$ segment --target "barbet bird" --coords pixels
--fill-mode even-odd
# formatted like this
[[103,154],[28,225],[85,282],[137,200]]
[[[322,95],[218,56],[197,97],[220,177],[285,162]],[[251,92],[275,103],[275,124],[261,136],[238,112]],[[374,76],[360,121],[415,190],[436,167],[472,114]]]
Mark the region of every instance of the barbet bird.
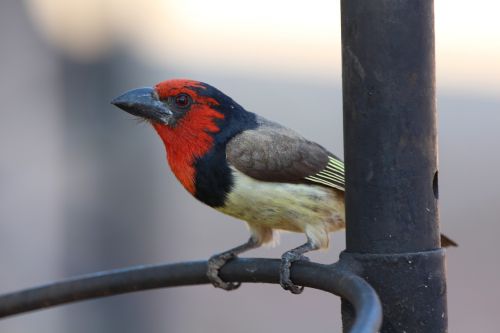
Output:
[[[199,81],[176,79],[162,82],[151,88],[142,88],[129,91],[113,100],[113,104],[131,114],[149,121],[164,143],[170,168],[185,189],[197,199],[221,212],[246,221],[252,234],[246,243],[209,258],[207,276],[214,286],[227,290],[236,289],[239,284],[225,282],[218,275],[219,269],[228,261],[244,252],[258,247],[273,240],[273,231],[280,230],[304,233],[308,239],[306,243],[282,254],[280,281],[283,288],[299,294],[303,289],[290,281],[290,267],[294,261],[305,259],[304,253],[329,246],[329,233],[345,228],[344,203],[344,164],[340,159],[318,144],[307,140],[295,131],[247,111],[232,99],[214,87]],[[442,235],[442,245],[455,245],[452,241]]]

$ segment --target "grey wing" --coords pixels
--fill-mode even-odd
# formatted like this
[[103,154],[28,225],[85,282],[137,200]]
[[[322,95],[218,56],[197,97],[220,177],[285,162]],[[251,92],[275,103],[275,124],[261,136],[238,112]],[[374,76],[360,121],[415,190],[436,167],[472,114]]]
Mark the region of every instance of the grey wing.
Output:
[[321,146],[304,138],[295,132],[274,123],[269,123],[254,130],[248,130],[239,134],[229,141],[226,148],[226,155],[229,163],[241,172],[251,177],[262,181],[300,183],[314,183],[338,189],[344,192],[344,163]]

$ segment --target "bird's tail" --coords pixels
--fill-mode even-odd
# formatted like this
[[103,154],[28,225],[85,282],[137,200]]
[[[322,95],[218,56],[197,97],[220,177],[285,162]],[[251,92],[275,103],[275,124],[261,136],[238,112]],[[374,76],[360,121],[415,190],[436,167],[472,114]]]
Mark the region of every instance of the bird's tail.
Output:
[[459,245],[456,242],[446,236],[447,235],[441,234],[441,247],[456,247]]

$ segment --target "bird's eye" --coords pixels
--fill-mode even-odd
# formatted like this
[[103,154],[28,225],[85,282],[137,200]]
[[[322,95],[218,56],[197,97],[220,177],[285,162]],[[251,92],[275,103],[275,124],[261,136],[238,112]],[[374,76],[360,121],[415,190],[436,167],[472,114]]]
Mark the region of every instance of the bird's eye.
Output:
[[189,95],[182,93],[177,95],[176,95],[174,100],[177,107],[184,108],[188,107],[191,103],[191,98]]

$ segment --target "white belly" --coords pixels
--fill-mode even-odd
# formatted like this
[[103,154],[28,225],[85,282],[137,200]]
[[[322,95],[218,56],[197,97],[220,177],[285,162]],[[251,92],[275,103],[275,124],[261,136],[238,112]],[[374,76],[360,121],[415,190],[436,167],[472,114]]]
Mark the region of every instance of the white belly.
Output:
[[339,230],[344,227],[344,200],[343,195],[340,191],[317,185],[264,182],[247,176],[233,168],[233,173],[235,181],[234,186],[226,201],[226,205],[217,209],[224,213],[246,221],[254,233],[264,229],[275,229],[306,233],[308,237],[321,247],[326,247],[328,243],[328,232]]

